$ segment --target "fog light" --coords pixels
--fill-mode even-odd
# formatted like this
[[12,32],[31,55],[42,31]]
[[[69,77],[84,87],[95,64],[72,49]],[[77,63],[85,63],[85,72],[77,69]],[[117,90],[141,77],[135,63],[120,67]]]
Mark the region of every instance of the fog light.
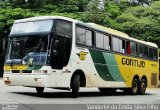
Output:
[[43,79],[39,78],[34,78],[35,81],[41,81]]

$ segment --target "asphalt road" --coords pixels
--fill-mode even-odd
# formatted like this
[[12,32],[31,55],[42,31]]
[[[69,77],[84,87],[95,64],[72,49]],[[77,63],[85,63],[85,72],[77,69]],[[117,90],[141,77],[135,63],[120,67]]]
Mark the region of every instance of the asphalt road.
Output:
[[[118,91],[114,94],[103,94],[99,92],[97,88],[92,88],[88,89],[84,88],[80,89],[79,98],[71,98],[71,93],[70,91],[58,90],[47,88],[46,88],[44,92],[45,92],[43,96],[38,96],[36,93],[36,92],[35,88],[22,87],[14,86],[5,86],[3,82],[1,78],[0,81],[0,104],[4,105],[3,106],[8,106],[4,104],[17,104],[18,106],[18,110],[23,110],[21,109],[28,110],[44,110],[50,109],[54,110],[53,108],[53,105],[57,107],[55,110],[63,110],[61,109],[63,108],[65,108],[65,110],[74,110],[74,107],[78,110],[77,107],[81,105],[75,105],[78,104],[160,104],[160,89],[147,89],[146,93],[147,94],[142,96],[140,95],[133,96],[131,95],[127,95],[121,91]],[[11,109],[2,109],[2,106],[2,105],[0,107],[0,110],[9,110]],[[83,110],[83,108],[78,108],[80,109],[79,110]],[[71,105],[74,104],[75,106]],[[67,105],[63,105],[66,104],[68,104]],[[70,106],[68,106],[69,103]],[[15,105],[10,105],[13,106]],[[60,108],[58,107],[63,107]]]

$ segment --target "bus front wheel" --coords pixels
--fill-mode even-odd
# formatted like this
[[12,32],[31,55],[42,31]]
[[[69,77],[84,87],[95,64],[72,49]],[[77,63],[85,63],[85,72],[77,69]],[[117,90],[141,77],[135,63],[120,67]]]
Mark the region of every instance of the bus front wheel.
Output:
[[36,90],[39,95],[42,95],[44,90],[44,87],[36,87]]
[[80,85],[80,76],[81,75],[77,74],[73,77],[72,83],[72,87],[71,85],[72,90],[72,94],[73,98],[77,98],[78,96],[79,89]]
[[144,79],[142,79],[140,83],[139,89],[139,93],[140,95],[144,95],[146,90],[147,85],[147,81]]

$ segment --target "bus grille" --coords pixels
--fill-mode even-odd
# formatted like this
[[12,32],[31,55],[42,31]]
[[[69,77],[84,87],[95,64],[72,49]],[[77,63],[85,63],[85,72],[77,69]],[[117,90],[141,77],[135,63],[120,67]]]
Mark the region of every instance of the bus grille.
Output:
[[32,70],[22,70],[23,71],[21,72],[21,70],[16,70],[12,70],[12,73],[27,73],[32,73]]
[[22,73],[32,73],[32,70],[22,70]]
[[20,70],[12,70],[12,73],[20,73]]

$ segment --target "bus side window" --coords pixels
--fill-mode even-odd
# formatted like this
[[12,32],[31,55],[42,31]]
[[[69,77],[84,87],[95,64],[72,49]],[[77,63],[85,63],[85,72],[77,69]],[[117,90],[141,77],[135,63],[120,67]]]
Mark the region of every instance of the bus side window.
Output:
[[140,44],[138,46],[138,55],[139,57],[143,57],[144,55],[143,56],[144,51],[143,53],[144,49],[143,46],[144,48],[144,46]]
[[126,44],[126,54],[130,55],[131,53],[130,45],[130,41],[127,41]]
[[126,51],[125,42],[126,44],[125,40],[122,40],[122,53],[125,53]]
[[151,48],[149,48],[149,59],[153,59],[153,49]]
[[119,39],[114,37],[112,37],[112,41],[113,49],[114,52],[119,52],[119,47],[120,49],[119,44]]
[[153,60],[157,60],[158,56],[157,49],[153,49]]
[[131,46],[130,44],[131,48],[130,46],[131,50],[131,54],[132,56],[136,56],[136,43],[135,42],[131,42]]
[[86,45],[88,46],[92,46],[92,31],[86,30]]
[[103,34],[97,33],[96,34],[96,47],[99,48],[103,49]]
[[104,49],[106,50],[110,50],[111,48],[110,43],[111,45],[110,40],[111,42],[110,37],[111,36],[108,36],[104,35]]
[[85,34],[85,29],[78,27],[76,27],[76,43],[79,44],[85,45],[85,39],[86,41]]
[[146,46],[144,46],[144,58],[148,58],[148,47]]

